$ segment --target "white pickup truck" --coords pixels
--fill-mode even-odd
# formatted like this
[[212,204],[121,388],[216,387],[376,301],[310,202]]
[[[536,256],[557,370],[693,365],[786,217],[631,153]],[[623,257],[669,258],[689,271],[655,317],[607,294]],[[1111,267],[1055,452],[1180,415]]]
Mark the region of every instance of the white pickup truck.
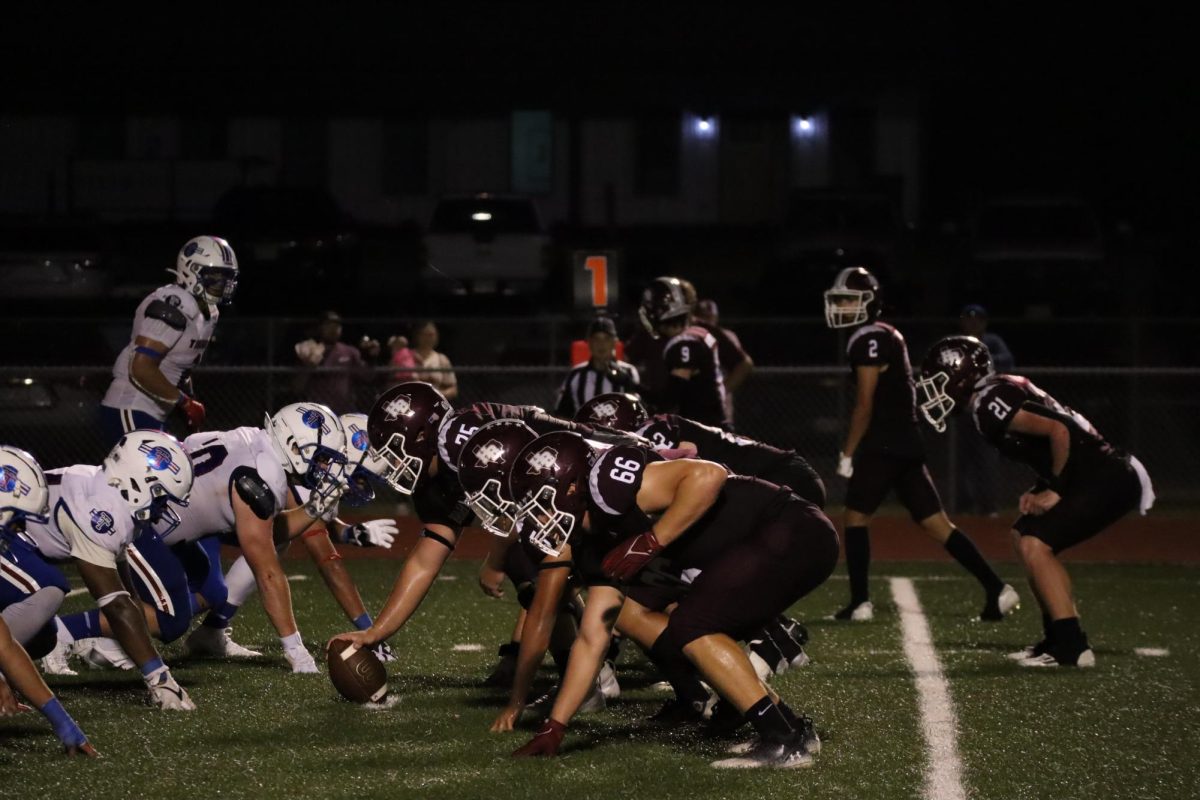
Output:
[[535,292],[541,289],[548,276],[548,252],[550,241],[534,203],[529,197],[481,194],[473,196],[446,197],[439,200],[434,210],[424,241],[425,250],[422,277],[428,291],[437,294],[515,294]]

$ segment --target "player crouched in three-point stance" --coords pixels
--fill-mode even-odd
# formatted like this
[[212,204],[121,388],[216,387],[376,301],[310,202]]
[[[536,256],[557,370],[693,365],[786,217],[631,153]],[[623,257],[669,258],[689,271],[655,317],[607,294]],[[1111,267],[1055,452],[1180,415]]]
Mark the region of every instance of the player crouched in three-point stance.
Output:
[[981,620],[998,621],[1019,605],[1019,597],[1013,588],[1002,581],[967,536],[949,521],[928,471],[917,418],[914,383],[905,340],[896,328],[879,320],[882,307],[880,285],[873,275],[861,266],[843,269],[824,296],[827,325],[832,329],[854,328],[846,344],[856,386],[856,399],[845,443],[839,457],[837,474],[849,480],[845,500],[845,547],[851,594],[849,604],[835,615],[836,619],[864,621],[874,618],[868,585],[870,547],[868,527],[871,518],[889,492],[894,488],[901,502],[927,535],[942,544],[948,553],[980,582],[986,594]]
[[[46,717],[68,755],[98,755],[79,727],[46,685],[26,650],[10,629],[5,614],[11,607],[15,622],[22,623],[30,637],[38,635],[29,623],[27,610],[20,607],[31,595],[42,590],[35,576],[21,567],[34,566],[34,572],[48,573],[49,568],[33,550],[9,555],[14,544],[23,551],[20,538],[27,520],[47,522],[49,507],[49,491],[43,471],[31,454],[14,447],[0,446],[0,718],[32,709],[19,702],[10,685]],[[53,585],[51,599],[58,592],[57,602],[61,602],[62,589]],[[43,622],[41,627],[49,626],[53,636],[52,623]],[[62,577],[51,575],[52,582]]]
[[141,605],[130,596],[118,570],[118,563],[133,557],[131,545],[135,539],[147,535],[151,526],[165,519],[179,519],[172,506],[186,506],[193,483],[192,463],[176,439],[160,431],[140,430],[124,435],[99,467],[78,465],[46,472],[50,511],[46,522],[28,521],[23,540],[47,560],[73,560],[89,591],[98,603],[97,617],[102,615],[106,629],[115,637],[123,653],[141,670],[154,705],[171,710],[195,710],[194,704],[171,675],[152,643]]
[[188,241],[178,254],[175,268],[176,284],[160,287],[144,299],[135,312],[131,342],[119,354],[113,368],[113,380],[101,403],[101,425],[110,445],[134,429],[164,429],[167,416],[178,408],[191,431],[199,429],[205,420],[205,407],[192,397],[190,371],[202,358],[215,330],[219,316],[218,306],[231,302],[237,284],[238,268],[236,257],[226,241],[217,237],[201,236]]
[[820,744],[809,719],[797,716],[763,684],[735,639],[762,626],[826,580],[836,564],[839,543],[833,526],[819,509],[785,489],[750,477],[732,476],[719,464],[697,460],[655,461],[646,449],[620,445],[599,453],[580,436],[556,433],[539,437],[520,451],[510,473],[510,494],[519,503],[522,532],[534,546],[562,561],[570,561],[589,590],[579,636],[573,646],[566,676],[549,717],[531,741],[513,755],[556,755],[568,724],[594,682],[607,650],[611,631],[625,600],[625,590],[655,557],[669,559],[675,566],[703,570],[664,625],[654,647],[691,661],[713,688],[754,724],[760,739],[735,757],[715,762],[714,767],[808,766]]
[[1080,625],[1069,577],[1057,554],[1094,536],[1136,508],[1144,515],[1153,504],[1154,495],[1148,474],[1138,459],[1117,449],[1104,440],[1086,418],[1064,406],[1022,376],[995,374],[987,347],[974,337],[950,336],[933,345],[924,360],[918,389],[922,414],[939,431],[945,430],[945,418],[966,408],[982,436],[1008,458],[1028,465],[1037,476],[1037,484],[1018,499],[1021,515],[1014,524],[1014,542],[1043,614],[1044,639],[1009,656],[1024,666],[1095,666],[1095,656]]

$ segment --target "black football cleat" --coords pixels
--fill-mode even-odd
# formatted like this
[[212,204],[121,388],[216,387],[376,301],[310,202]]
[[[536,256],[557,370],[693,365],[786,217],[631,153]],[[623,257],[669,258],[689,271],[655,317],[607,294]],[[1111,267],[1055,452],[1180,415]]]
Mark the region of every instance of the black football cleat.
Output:
[[992,622],[1001,621],[1010,613],[1020,607],[1020,599],[1018,594],[1011,585],[1005,584],[999,593],[988,597],[984,607],[979,616],[980,621]]
[[731,757],[712,762],[712,767],[720,769],[745,769],[765,767],[787,769],[810,767],[814,762],[813,756],[806,748],[804,739],[800,734],[794,733],[783,740],[775,741],[767,739],[760,739],[742,753]]

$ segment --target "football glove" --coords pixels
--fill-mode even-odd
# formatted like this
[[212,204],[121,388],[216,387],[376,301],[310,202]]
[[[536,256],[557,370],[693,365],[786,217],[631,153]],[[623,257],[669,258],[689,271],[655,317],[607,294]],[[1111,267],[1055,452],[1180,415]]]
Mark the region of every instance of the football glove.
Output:
[[362,547],[372,547],[390,548],[398,532],[398,527],[393,519],[377,519],[346,527],[344,533],[346,542]]
[[178,406],[186,418],[187,426],[190,431],[198,431],[203,424],[206,418],[206,410],[203,404],[186,394],[181,392]]
[[837,475],[849,479],[853,474],[854,470],[852,457],[848,456],[843,453],[839,453],[837,470],[836,471]]
[[193,711],[197,709],[184,689],[173,678],[168,668],[164,665],[144,676],[144,680],[148,688],[150,703],[163,710],[172,710]]
[[302,643],[292,644],[284,643],[284,654],[294,674],[314,674],[319,673],[315,660]]
[[382,663],[388,663],[396,661],[397,657],[392,647],[385,641],[377,644],[370,649]]
[[609,551],[602,561],[602,572],[610,578],[625,582],[631,580],[653,557],[664,549],[651,530],[623,541]]
[[559,749],[565,736],[566,726],[558,721],[548,718],[543,725],[534,736],[532,740],[512,753],[512,757],[554,756],[558,754]]

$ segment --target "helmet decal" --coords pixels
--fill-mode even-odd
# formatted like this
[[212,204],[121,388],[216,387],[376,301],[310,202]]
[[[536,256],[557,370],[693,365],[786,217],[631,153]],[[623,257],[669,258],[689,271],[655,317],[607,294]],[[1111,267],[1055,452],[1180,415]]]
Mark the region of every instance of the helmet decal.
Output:
[[146,455],[147,464],[153,469],[157,471],[168,470],[174,475],[179,473],[181,467],[174,460],[169,450],[161,446],[152,446],[148,441],[139,446],[138,450]]
[[402,416],[409,416],[411,413],[411,398],[406,395],[400,395],[388,402],[384,407],[385,419],[390,422],[395,421]]
[[200,248],[198,242],[192,241],[187,243],[184,249],[184,256],[189,258],[195,254]]
[[528,474],[535,475],[545,472],[552,473],[558,456],[558,451],[551,447],[546,447],[528,456],[526,461],[529,466]]
[[360,428],[355,427],[350,440],[353,447],[359,451],[366,452],[369,448],[369,444],[367,432]]
[[616,404],[610,401],[604,401],[593,406],[590,411],[591,418],[597,422],[601,422],[615,418],[618,410]]
[[477,465],[482,467],[491,464],[501,464],[505,463],[505,453],[503,445],[495,439],[491,439],[473,449],[472,454],[476,459]]
[[308,427],[315,430],[320,430],[324,433],[328,433],[328,427],[325,423],[325,418],[322,413],[314,409],[307,409],[302,408],[297,409],[301,414],[301,421]]
[[941,365],[950,368],[956,368],[960,366],[964,358],[962,351],[957,349],[943,349],[937,358]]

